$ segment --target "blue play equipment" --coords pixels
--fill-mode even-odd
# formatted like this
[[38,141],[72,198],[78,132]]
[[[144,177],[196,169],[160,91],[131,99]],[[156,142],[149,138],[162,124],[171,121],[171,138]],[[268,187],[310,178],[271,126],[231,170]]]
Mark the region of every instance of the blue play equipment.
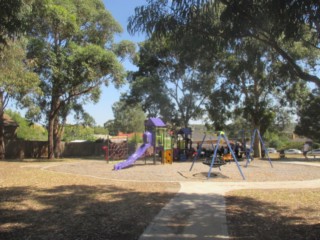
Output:
[[253,133],[251,137],[251,142],[249,151],[246,153],[246,157],[247,159],[245,167],[247,167],[251,160],[250,156],[253,151],[253,146],[256,135],[257,135],[261,144],[263,151],[264,149],[265,155],[266,155],[271,166],[272,168],[273,166],[267,150],[265,147],[265,145],[260,133],[261,132],[257,129],[254,129]]
[[[221,161],[220,159],[218,163],[218,160],[217,155],[220,144],[221,139],[224,139],[233,158],[244,181],[245,179],[245,177],[238,162],[237,158],[234,152],[226,135],[224,132],[220,132],[217,141],[217,143],[214,149],[214,153],[212,158],[211,161],[210,166],[207,177],[210,178],[211,172],[213,167],[218,165],[220,169],[221,164],[222,165],[226,163],[222,162]],[[201,148],[204,141],[206,137],[206,135],[204,135],[202,142],[198,150],[197,149],[197,153],[193,160],[191,167],[189,171],[191,171],[194,165],[194,164],[201,152]]]

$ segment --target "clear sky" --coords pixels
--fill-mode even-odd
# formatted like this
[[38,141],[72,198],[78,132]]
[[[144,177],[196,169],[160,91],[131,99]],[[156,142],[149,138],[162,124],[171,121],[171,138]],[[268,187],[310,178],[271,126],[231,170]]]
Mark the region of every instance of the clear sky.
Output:
[[[140,42],[144,40],[144,35],[140,33],[133,36],[127,32],[127,21],[130,16],[134,14],[134,8],[138,6],[146,4],[146,0],[103,0],[107,10],[111,13],[118,23],[120,23],[123,29],[123,33],[115,36],[115,42],[126,39],[135,42]],[[121,93],[126,91],[126,86],[119,89],[115,89],[111,84],[107,87],[103,86],[102,89],[102,94],[99,102],[95,105],[91,104],[84,106],[86,110],[95,120],[97,124],[101,126],[108,120],[113,119],[113,115],[112,108],[113,103],[119,100]],[[134,70],[137,68],[128,61],[124,61],[123,64],[126,70]],[[72,122],[73,117],[70,115],[70,122]]]

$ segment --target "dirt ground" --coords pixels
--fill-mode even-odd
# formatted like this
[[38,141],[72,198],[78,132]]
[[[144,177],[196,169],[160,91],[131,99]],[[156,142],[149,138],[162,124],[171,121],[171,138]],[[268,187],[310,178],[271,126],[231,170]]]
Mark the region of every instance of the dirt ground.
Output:
[[192,161],[182,162],[175,162],[172,164],[163,164],[157,163],[155,166],[152,161],[148,162],[139,159],[132,167],[116,171],[112,170],[115,163],[102,161],[78,161],[66,163],[48,165],[45,169],[51,171],[62,172],[72,174],[98,177],[116,181],[159,182],[199,181],[215,181],[230,182],[243,181],[240,171],[244,174],[245,180],[251,182],[274,181],[297,181],[317,179],[320,178],[320,169],[313,166],[289,164],[288,162],[273,161],[261,160],[255,160],[246,166],[246,161],[239,162],[240,167],[238,168],[235,162],[228,163],[217,168],[213,168],[208,178],[210,166],[204,164],[199,160],[194,163],[191,172]]
[[[175,195],[179,190],[179,181],[209,181],[226,182],[249,181],[298,181],[320,179],[320,172],[319,167],[291,164],[285,162],[273,161],[271,166],[268,161],[255,160],[245,167],[245,162],[240,162],[242,172],[247,180],[243,180],[236,163],[227,164],[218,168],[213,168],[209,180],[207,176],[210,167],[197,161],[190,172],[191,162],[178,162],[166,165],[147,163],[139,161],[132,167],[118,171],[113,171],[114,163],[107,163],[102,160],[83,160],[66,159],[59,161],[52,162],[28,161],[0,161],[0,239],[100,239],[138,239],[144,230],[156,215]],[[251,210],[255,209],[253,216],[259,216],[261,201],[241,201],[241,199],[257,199],[262,194],[255,190],[253,194],[248,193],[244,195],[231,194],[227,202],[231,207],[227,208],[228,223],[231,227],[231,234],[234,239],[255,239],[250,235],[241,234],[244,221],[239,224],[239,216],[245,217]],[[306,196],[302,202],[315,201],[319,202],[319,188],[315,193],[299,191],[295,194]],[[305,227],[320,227],[314,224],[314,217],[319,215],[318,204],[313,211],[312,220],[306,220]],[[262,228],[261,237],[269,231],[268,222],[272,217],[265,217],[263,225],[268,227]],[[272,211],[286,212],[296,203],[292,202],[288,207],[273,207]],[[285,198],[291,191],[280,194]],[[277,195],[277,190],[270,190],[271,193]],[[240,214],[239,209],[248,209]],[[240,229],[234,226],[242,226]],[[309,235],[300,235],[304,237]]]

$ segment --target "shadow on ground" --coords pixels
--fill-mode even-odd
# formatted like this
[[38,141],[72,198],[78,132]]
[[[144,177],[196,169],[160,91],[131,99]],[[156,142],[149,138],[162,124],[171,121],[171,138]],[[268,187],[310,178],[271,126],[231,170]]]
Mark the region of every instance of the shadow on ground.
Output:
[[[303,207],[295,208],[295,206],[285,206],[280,203],[274,204],[265,201],[261,201],[254,198],[241,196],[231,196],[226,196],[227,208],[227,216],[228,228],[230,239],[257,239],[261,240],[268,239],[285,239],[306,240],[304,239],[314,240],[319,239],[320,233],[320,224],[318,220],[319,209],[315,209],[307,205],[308,203]],[[319,196],[319,192],[318,190],[317,196]]]
[[169,193],[161,193],[135,192],[120,188],[107,185],[96,186],[74,185],[67,185],[44,189],[33,187],[13,187],[0,189],[0,239],[4,240],[25,239],[38,239],[45,240],[52,239],[56,240],[63,239],[93,239],[97,240],[102,239],[136,239],[141,235],[145,228],[153,218],[173,195]]

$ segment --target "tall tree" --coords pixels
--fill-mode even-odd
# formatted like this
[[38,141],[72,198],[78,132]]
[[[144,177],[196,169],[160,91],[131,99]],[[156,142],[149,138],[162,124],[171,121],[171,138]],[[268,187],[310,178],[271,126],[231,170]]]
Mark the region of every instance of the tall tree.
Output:
[[[226,102],[226,106],[230,106],[228,110],[233,112],[233,115],[240,116],[246,120],[251,130],[258,129],[262,135],[271,126],[275,119],[276,115],[276,109],[280,106],[288,109],[299,99],[296,95],[304,93],[305,84],[301,83],[298,79],[293,79],[291,75],[284,71],[279,63],[278,56],[272,49],[260,44],[255,39],[243,39],[233,46],[231,46],[226,54],[225,60],[221,63],[222,73],[220,80],[220,90],[223,93],[228,92],[226,99],[222,98],[222,103]],[[255,143],[255,153],[258,158],[260,154],[260,146],[258,136],[256,136]],[[285,98],[291,101],[282,101]],[[211,101],[215,101],[214,97]]]
[[[143,31],[147,33],[151,36],[152,34],[163,35],[173,34],[176,39],[181,38],[181,25],[187,25],[189,30],[196,33],[199,39],[206,41],[213,38],[217,41],[231,42],[238,41],[243,38],[253,38],[257,40],[262,44],[270,47],[282,57],[278,58],[291,74],[307,82],[311,82],[320,87],[320,78],[317,72],[317,68],[320,62],[313,59],[319,59],[320,51],[319,47],[320,39],[320,8],[319,1],[315,0],[306,1],[294,0],[285,0],[281,1],[275,0],[263,0],[259,1],[245,0],[220,0],[216,1],[208,0],[163,0],[149,0],[146,6],[137,7],[135,11],[135,15],[130,18],[129,29],[133,32]],[[305,49],[312,49],[312,55],[303,51],[299,53],[291,50],[298,45],[302,45]],[[219,21],[217,22],[212,22],[212,18]],[[200,25],[196,28],[195,21]]]
[[[320,88],[320,77],[316,70],[319,66],[319,62],[314,60],[320,58],[320,27],[319,23],[320,19],[320,6],[319,1],[313,0],[308,1],[290,0],[279,1],[275,0],[250,1],[246,0],[238,1],[234,0],[230,1],[221,0],[225,7],[221,15],[221,24],[223,28],[224,35],[229,39],[236,39],[248,37],[253,38],[270,47],[281,56],[282,63],[290,70],[291,74],[307,82],[311,82]],[[301,52],[291,51],[298,46],[305,49],[310,49],[313,51]]]
[[117,86],[123,82],[125,75],[123,67],[117,57],[117,53],[121,57],[128,53],[134,53],[134,44],[127,41],[113,46],[113,35],[122,31],[120,26],[106,9],[101,0],[86,1],[69,0],[65,1],[55,0],[48,0],[46,1],[38,1],[37,9],[39,18],[33,19],[33,38],[29,46],[29,56],[37,59],[34,71],[39,74],[41,81],[41,87],[45,94],[38,101],[48,122],[48,138],[49,146],[48,153],[48,158],[54,158],[54,149],[58,147],[58,143],[61,138],[60,133],[59,126],[63,126],[67,117],[73,109],[81,113],[83,109],[80,106],[88,101],[92,101],[96,102],[99,98],[101,91],[99,87],[103,84],[108,85],[111,81]]
[[31,72],[31,67],[28,61],[26,61],[26,51],[25,53],[26,41],[23,39],[14,41],[7,40],[7,45],[0,53],[0,159],[3,159],[5,155],[4,134],[3,114],[10,100],[16,100],[18,104],[22,107],[29,107],[29,112],[36,113],[40,110],[39,109],[32,100],[41,93],[41,92],[38,86],[39,82],[39,79],[37,75]]
[[319,113],[320,105],[320,92],[318,89],[309,95],[307,100],[301,104],[298,113],[299,118],[297,126],[295,127],[295,131],[298,135],[307,137],[319,143],[320,141],[320,117]]
[[[182,50],[197,42],[187,37],[185,37],[178,42],[168,38],[153,38],[145,42],[140,45],[139,57],[136,63],[139,68],[139,70],[131,74],[129,79],[131,92],[125,96],[128,99],[142,102],[142,106],[156,117],[160,115],[166,122],[182,127],[188,127],[190,119],[196,120],[203,115],[204,105],[212,91],[216,80],[215,74],[206,68],[208,63],[201,58],[194,52],[187,53]],[[210,69],[214,68],[210,65]]]
[[124,101],[119,101],[114,104],[112,108],[114,116],[113,128],[115,128],[117,132],[117,133],[122,132],[128,133],[137,132],[143,132],[144,130],[144,122],[146,118],[144,113],[140,105],[139,104],[135,105],[129,105],[131,106],[126,105]]
[[0,50],[7,45],[8,41],[9,41],[19,36],[23,35],[26,29],[26,25],[27,23],[26,18],[26,14],[28,14],[31,6],[32,0],[13,0],[9,1],[5,0],[0,0]]

